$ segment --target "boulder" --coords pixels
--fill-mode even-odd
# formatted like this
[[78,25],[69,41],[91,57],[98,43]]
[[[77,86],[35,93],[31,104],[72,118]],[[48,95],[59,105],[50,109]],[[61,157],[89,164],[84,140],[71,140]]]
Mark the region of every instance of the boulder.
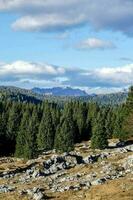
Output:
[[127,144],[123,141],[121,141],[117,143],[116,146],[117,147],[123,147]]
[[99,156],[100,157],[99,153],[98,155],[90,155],[84,158],[83,161],[85,164],[91,164],[98,161]]
[[89,181],[84,181],[80,182],[80,187],[84,189],[89,189],[91,186],[91,182]]
[[130,145],[125,148],[130,152],[133,152],[133,145]]
[[36,200],[44,200],[45,199],[43,193],[42,192],[38,192],[39,193],[36,193],[33,195],[33,199]]
[[132,169],[133,167],[133,155],[130,156],[129,156],[124,160],[123,165],[123,166],[125,170],[130,169]]
[[104,178],[100,178],[98,179],[91,182],[92,183],[90,184],[95,186],[96,185],[100,185],[105,183],[106,181],[106,179]]
[[7,185],[0,185],[0,193],[4,193],[11,192],[15,190],[15,187],[14,187]]
[[41,175],[39,170],[35,170],[32,175],[33,178],[39,177]]

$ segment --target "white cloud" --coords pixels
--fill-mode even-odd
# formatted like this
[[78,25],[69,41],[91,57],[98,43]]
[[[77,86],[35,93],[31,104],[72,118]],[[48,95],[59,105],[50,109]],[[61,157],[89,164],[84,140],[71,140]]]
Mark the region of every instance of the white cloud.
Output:
[[118,82],[122,83],[129,84],[133,83],[133,64],[129,64],[131,65],[127,65],[123,67],[111,68],[102,68],[101,70],[97,70],[97,73],[99,77],[104,79],[107,80],[112,80],[112,82],[116,83],[120,83]]
[[8,11],[19,13],[20,18],[19,18],[12,24],[13,28],[17,30],[36,31],[58,31],[65,30],[69,28],[73,28],[76,26],[80,26],[84,24],[89,25],[98,30],[104,29],[108,29],[122,32],[128,35],[133,35],[133,26],[132,22],[133,16],[133,0],[113,0],[109,1],[105,0],[69,0],[65,1],[59,0],[32,0],[28,1],[24,0],[0,0],[0,11]]
[[81,87],[80,89],[84,90],[85,91],[89,94],[107,94],[121,92],[126,89],[127,91],[129,87],[129,86],[124,88],[118,87],[109,87],[111,88],[105,87]]
[[113,68],[109,67],[105,67],[98,69],[88,71],[84,72],[83,71],[83,76],[86,77],[84,80],[88,78],[91,83],[91,84],[96,86],[111,87],[125,87],[133,84],[133,64],[129,64],[121,67],[115,67]]
[[0,85],[13,85],[27,87],[33,87],[37,86],[42,87],[67,86],[82,88],[83,88],[87,91],[95,92],[99,93],[106,92],[120,91],[122,87],[123,88],[126,88],[131,85],[133,84],[133,64],[123,66],[119,67],[105,67],[97,69],[90,69],[90,70],[78,68],[68,68],[51,65],[40,63],[36,63],[20,61],[15,61],[17,62],[6,64],[4,63],[0,65]]
[[55,67],[50,65],[38,63],[39,64],[33,63],[32,63],[21,61],[16,61],[16,62],[9,64],[5,64],[0,66],[0,76],[8,74],[21,75],[28,75],[32,74],[33,76],[33,74],[37,75],[41,74],[54,75],[64,74],[65,73],[65,69],[61,67]]
[[72,18],[74,19],[69,19],[69,17],[67,16],[61,16],[58,14],[48,14],[42,15],[44,14],[37,14],[39,15],[26,16],[22,17],[12,24],[12,28],[15,30],[17,30],[21,29],[27,31],[53,31],[59,29],[57,30],[62,30],[73,27],[79,25],[79,23],[82,23],[84,19],[82,15],[76,16]]
[[45,9],[43,8],[48,8],[50,9],[51,7],[55,9],[57,8],[55,7],[59,7],[61,8],[65,6],[69,6],[71,4],[72,6],[72,4],[77,2],[77,0],[68,0],[65,2],[61,0],[32,0],[28,1],[24,0],[0,0],[0,10],[20,10],[24,12],[26,10],[24,9],[31,8],[36,10],[40,10],[41,8]]
[[85,49],[83,50],[92,49],[102,49],[102,50],[106,49],[110,49],[115,48],[115,46],[112,42],[96,38],[88,38],[88,39],[81,41],[77,46],[78,49]]

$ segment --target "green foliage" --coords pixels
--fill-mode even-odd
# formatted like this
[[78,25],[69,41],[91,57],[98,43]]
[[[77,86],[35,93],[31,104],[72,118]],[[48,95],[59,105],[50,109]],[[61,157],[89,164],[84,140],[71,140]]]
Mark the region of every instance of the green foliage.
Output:
[[38,117],[35,108],[31,114],[31,109],[30,111],[29,107],[28,107],[24,114],[23,115],[20,127],[20,129],[17,136],[16,143],[16,150],[15,155],[18,157],[22,157],[30,159],[35,157],[36,156],[37,148],[36,139],[36,135],[38,131]]
[[45,107],[43,116],[40,124],[39,131],[37,138],[37,141],[39,149],[43,149],[48,150],[52,149],[54,145],[54,136],[55,132],[54,131],[54,127],[52,119],[52,117],[50,109],[48,105],[45,106]]
[[[14,153],[18,157],[22,157],[30,159],[36,157],[40,150],[50,150],[54,148],[58,151],[63,152],[65,151],[68,152],[74,149],[74,144],[91,138],[92,148],[97,148],[102,149],[107,147],[108,143],[107,139],[112,138],[118,138],[121,140],[125,140],[132,137],[133,123],[133,87],[131,87],[128,95],[127,102],[123,104],[115,106],[107,105],[102,105],[95,102],[89,102],[89,100],[80,98],[75,98],[71,99],[66,97],[64,97],[63,101],[56,97],[57,103],[53,102],[53,99],[42,102],[40,101],[32,101],[34,96],[26,91],[26,94],[23,90],[22,96],[20,95],[21,91],[15,88],[16,94],[14,93],[13,94],[14,88],[11,88],[7,93],[7,89],[3,89],[0,98],[1,99],[0,104],[0,155],[13,155]],[[8,96],[10,98],[5,98]]]
[[100,112],[99,112],[96,118],[94,127],[93,128],[93,134],[91,138],[91,147],[94,149],[103,149],[107,147],[108,146],[108,142],[106,133],[105,129],[104,118],[103,114]]
[[16,150],[15,154],[17,157],[21,157],[28,158],[30,157],[30,152],[28,152],[29,150],[28,146],[29,142],[29,130],[28,130],[30,118],[30,112],[28,108],[27,108],[26,112],[23,115],[22,120],[20,125],[20,129],[17,136],[16,143]]
[[122,133],[123,138],[121,139],[127,139],[133,136],[133,86],[131,86],[129,90],[128,97],[125,105],[124,106],[123,112],[124,110],[122,125],[122,131],[123,135]]
[[86,124],[87,122],[87,127],[89,138],[91,138],[92,134],[92,130],[95,123],[95,120],[97,116],[97,112],[98,113],[100,109],[98,105],[99,104],[92,102],[94,103],[89,103],[88,106],[88,110]]
[[55,143],[55,147],[58,151],[63,152],[68,152],[73,150],[74,148],[74,129],[75,131],[74,123],[72,115],[73,115],[71,105],[69,104],[67,105],[66,105],[59,125],[56,132]]
[[128,111],[129,112],[133,112],[133,86],[131,86],[129,90],[129,91],[126,103],[126,108]]
[[29,103],[29,102],[37,104],[40,103],[45,100],[48,100],[49,103],[55,103],[62,107],[67,102],[73,101],[86,102],[95,102],[101,105],[118,105],[122,104],[126,102],[127,94],[127,92],[122,92],[109,94],[101,95],[91,95],[80,97],[70,96],[72,97],[66,96],[51,96],[43,95],[32,92],[32,90],[28,90],[15,87],[8,87],[0,86],[0,99],[3,100],[10,100],[14,101],[25,102]]
[[115,113],[115,109],[111,108],[113,107],[107,107],[109,108],[105,109],[104,118],[106,119],[105,122],[105,127],[108,140],[109,138],[110,140],[113,136],[114,126],[116,117]]
[[113,135],[115,138],[119,138],[121,140],[125,139],[124,138],[124,134],[122,128],[122,126],[124,118],[123,108],[121,107],[119,107],[116,111],[116,115],[114,124],[114,128]]
[[13,104],[9,112],[8,125],[7,123],[8,129],[8,134],[13,141],[15,138],[16,138],[18,130],[19,130],[19,128],[21,120],[21,111],[19,103],[13,103]]
[[77,142],[81,141],[82,140],[87,140],[89,138],[89,134],[87,128],[86,119],[87,121],[87,110],[86,105],[85,103],[75,102],[75,105],[72,107],[74,107],[73,118],[75,121],[77,125],[77,132],[76,136],[77,138]]
[[132,137],[133,137],[133,112],[129,113],[129,114],[125,119],[123,123],[123,124],[122,128],[124,133],[126,133],[124,135],[124,139],[126,139]]
[[29,122],[29,126],[27,127],[28,129],[27,142],[27,146],[26,144],[27,151],[28,153],[26,157],[30,158],[28,159],[35,158],[37,155],[37,135],[39,126],[39,122],[37,110],[38,109],[34,108],[32,114],[31,118]]

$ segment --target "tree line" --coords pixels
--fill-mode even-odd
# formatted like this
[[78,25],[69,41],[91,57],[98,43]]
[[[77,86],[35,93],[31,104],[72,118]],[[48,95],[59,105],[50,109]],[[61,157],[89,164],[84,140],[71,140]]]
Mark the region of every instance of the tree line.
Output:
[[35,92],[32,90],[28,90],[15,87],[5,86],[0,86],[0,99],[3,100],[7,99],[10,100],[22,102],[28,102],[36,104],[40,103],[45,100],[46,100],[52,103],[53,102],[59,104],[60,106],[64,105],[65,102],[72,101],[88,102],[92,102],[92,101],[102,105],[112,105],[112,106],[124,103],[126,101],[127,95],[128,93],[125,91],[116,93],[108,94],[104,94],[96,95],[96,94],[85,96],[58,96],[39,94]]
[[126,103],[116,106],[101,106],[96,103],[92,102],[70,101],[65,103],[62,107],[55,103],[50,103],[46,101],[37,104],[20,102],[16,102],[9,100],[1,100],[0,103],[0,155],[15,155],[16,157],[33,158],[37,156],[38,152],[45,150],[55,149],[60,152],[66,152],[70,151],[74,149],[74,144],[79,143],[83,141],[91,140],[91,144],[92,148],[96,148],[103,149],[108,146],[108,139],[113,138],[118,138],[121,140],[125,140],[132,137],[133,123],[133,87],[131,87],[128,96]]

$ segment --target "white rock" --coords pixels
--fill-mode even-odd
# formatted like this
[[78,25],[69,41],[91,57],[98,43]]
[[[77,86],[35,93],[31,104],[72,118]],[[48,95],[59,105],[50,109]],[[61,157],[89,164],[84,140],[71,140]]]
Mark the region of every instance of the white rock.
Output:
[[44,196],[40,191],[39,193],[35,193],[33,196],[33,199],[36,200],[44,200]]

